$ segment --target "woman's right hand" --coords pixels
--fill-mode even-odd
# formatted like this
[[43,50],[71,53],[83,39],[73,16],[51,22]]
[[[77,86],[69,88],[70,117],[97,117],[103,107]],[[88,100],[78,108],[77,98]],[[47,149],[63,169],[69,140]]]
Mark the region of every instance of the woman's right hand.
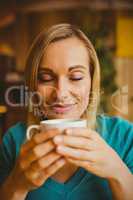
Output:
[[20,191],[27,191],[27,192],[31,190],[41,186],[47,179],[47,178],[51,176],[62,167],[65,163],[66,162],[64,158],[55,151],[55,145],[52,140],[54,136],[59,135],[60,133],[58,129],[53,129],[49,130],[44,133],[38,133],[33,136],[28,142],[22,145],[20,152],[20,154],[17,160],[15,167],[12,172],[11,175],[13,182],[15,186]]

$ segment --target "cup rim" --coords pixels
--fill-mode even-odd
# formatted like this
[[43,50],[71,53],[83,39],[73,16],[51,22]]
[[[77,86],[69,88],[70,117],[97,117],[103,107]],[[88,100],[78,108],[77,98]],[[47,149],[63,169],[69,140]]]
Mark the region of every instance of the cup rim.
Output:
[[51,125],[55,124],[53,125],[57,124],[55,125],[62,123],[62,122],[66,123],[70,122],[68,123],[72,123],[79,122],[79,123],[84,122],[87,120],[85,119],[52,119],[48,120],[44,120],[40,122],[41,125],[45,124],[47,125]]

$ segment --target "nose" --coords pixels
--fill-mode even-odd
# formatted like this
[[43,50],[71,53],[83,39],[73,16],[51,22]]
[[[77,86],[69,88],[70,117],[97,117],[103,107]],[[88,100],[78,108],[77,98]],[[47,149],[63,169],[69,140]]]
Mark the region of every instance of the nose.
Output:
[[59,102],[60,101],[67,98],[68,96],[68,91],[69,87],[67,83],[67,82],[64,77],[62,77],[58,79],[55,92],[56,93],[55,96],[56,94],[56,98]]

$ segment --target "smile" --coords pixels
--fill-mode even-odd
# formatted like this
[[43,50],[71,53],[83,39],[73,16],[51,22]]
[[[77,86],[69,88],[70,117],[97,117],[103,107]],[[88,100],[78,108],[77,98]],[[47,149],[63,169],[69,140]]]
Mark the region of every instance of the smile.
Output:
[[63,113],[71,111],[72,107],[76,104],[70,104],[72,105],[67,105],[61,106],[57,105],[52,107],[52,110],[55,112],[61,114],[59,113]]

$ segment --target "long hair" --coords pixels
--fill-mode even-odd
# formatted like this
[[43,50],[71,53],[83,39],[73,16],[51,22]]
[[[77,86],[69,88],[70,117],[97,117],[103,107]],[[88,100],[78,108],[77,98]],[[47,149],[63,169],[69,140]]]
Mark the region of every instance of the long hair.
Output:
[[[90,62],[88,67],[90,67],[91,83],[91,88],[89,100],[87,108],[84,112],[84,116],[85,115],[87,119],[87,123],[88,127],[94,128],[96,123],[96,118],[100,97],[100,68],[99,63],[96,52],[91,42],[83,32],[78,28],[74,25],[63,23],[64,24],[59,24],[51,26],[48,30],[44,30],[37,36],[32,45],[30,49],[29,53],[27,57],[25,69],[25,83],[29,90],[29,91],[33,92],[37,90],[37,78],[38,70],[41,60],[41,59],[46,51],[48,46],[53,42],[54,42],[68,38],[75,37],[82,41],[86,48],[87,49]],[[31,102],[29,100],[29,104],[27,110],[27,125],[38,123],[41,119],[32,112],[33,111]]]

